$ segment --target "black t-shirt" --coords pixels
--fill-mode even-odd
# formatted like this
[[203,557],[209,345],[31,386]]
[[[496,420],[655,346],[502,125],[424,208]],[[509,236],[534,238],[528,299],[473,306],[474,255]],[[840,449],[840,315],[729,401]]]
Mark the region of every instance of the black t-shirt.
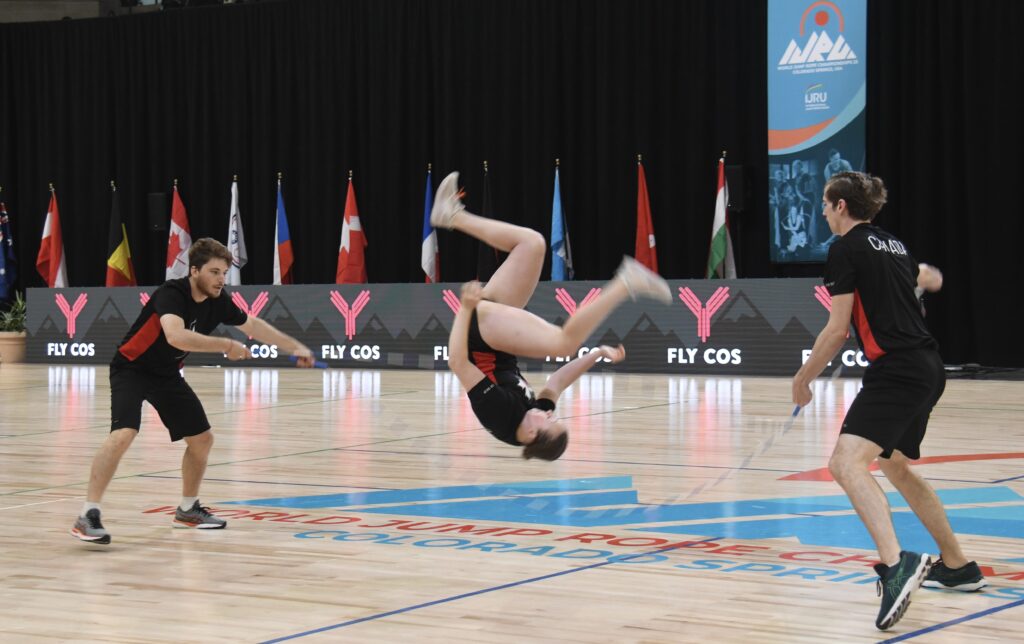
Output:
[[493,436],[506,443],[517,446],[521,444],[516,438],[516,430],[529,409],[536,408],[546,411],[554,411],[555,402],[545,398],[537,399],[532,389],[519,372],[517,366],[512,369],[496,369],[491,372],[471,389],[468,393],[473,411],[482,424]]
[[830,246],[824,277],[824,283],[831,295],[854,294],[853,320],[859,344],[866,357],[872,361],[890,352],[909,349],[937,348],[937,344],[925,325],[920,303],[914,292],[919,271],[918,264],[900,240],[878,227],[865,223],[855,226]]
[[246,323],[248,316],[232,300],[230,294],[224,289],[217,298],[210,297],[198,303],[192,299],[189,277],[167,281],[154,292],[118,348],[111,364],[116,367],[130,366],[140,368],[159,375],[174,375],[180,367],[188,353],[172,346],[167,342],[160,320],[161,315],[172,314],[182,317],[186,329],[207,335],[222,323],[236,326]]

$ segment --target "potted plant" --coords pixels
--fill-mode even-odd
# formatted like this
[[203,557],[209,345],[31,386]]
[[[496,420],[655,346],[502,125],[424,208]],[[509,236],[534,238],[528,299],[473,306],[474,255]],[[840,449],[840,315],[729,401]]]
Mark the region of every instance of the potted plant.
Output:
[[16,292],[14,299],[6,310],[0,311],[0,362],[6,363],[23,362],[25,355],[26,333],[25,329],[26,313],[26,302],[21,292]]

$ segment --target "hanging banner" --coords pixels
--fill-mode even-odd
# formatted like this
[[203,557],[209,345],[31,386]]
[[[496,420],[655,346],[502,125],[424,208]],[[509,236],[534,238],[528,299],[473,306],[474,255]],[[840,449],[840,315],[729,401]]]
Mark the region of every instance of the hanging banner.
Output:
[[866,0],[768,0],[768,50],[769,232],[770,254],[773,262],[823,262],[834,237],[822,215],[821,202],[824,182],[837,171],[864,169],[865,149],[866,59]]

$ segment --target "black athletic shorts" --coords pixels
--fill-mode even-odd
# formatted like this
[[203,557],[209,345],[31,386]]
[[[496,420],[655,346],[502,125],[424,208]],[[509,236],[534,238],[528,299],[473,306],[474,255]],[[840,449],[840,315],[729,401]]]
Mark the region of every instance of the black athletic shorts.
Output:
[[872,441],[882,448],[881,457],[890,458],[894,449],[911,459],[920,459],[920,445],[924,437],[930,413],[945,389],[945,372],[943,363],[937,351],[930,349],[898,351],[884,355],[869,366],[863,375],[863,386],[846,415],[841,432],[856,435]]
[[111,401],[111,431],[124,428],[140,429],[142,401],[147,401],[155,408],[161,420],[168,430],[172,441],[200,434],[209,429],[210,425],[200,400],[181,375],[161,376],[137,369],[110,367]]

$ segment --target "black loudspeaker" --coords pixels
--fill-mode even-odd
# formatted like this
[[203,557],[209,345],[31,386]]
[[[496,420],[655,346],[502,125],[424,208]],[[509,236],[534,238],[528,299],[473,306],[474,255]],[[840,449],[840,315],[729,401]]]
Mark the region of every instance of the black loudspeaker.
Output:
[[147,197],[148,229],[152,232],[167,232],[170,215],[170,209],[167,193],[159,192],[161,193],[149,193]]
[[744,167],[741,165],[725,165],[726,180],[728,185],[729,202],[727,206],[731,212],[741,212],[745,210],[745,203],[746,199],[747,185],[744,179]]

